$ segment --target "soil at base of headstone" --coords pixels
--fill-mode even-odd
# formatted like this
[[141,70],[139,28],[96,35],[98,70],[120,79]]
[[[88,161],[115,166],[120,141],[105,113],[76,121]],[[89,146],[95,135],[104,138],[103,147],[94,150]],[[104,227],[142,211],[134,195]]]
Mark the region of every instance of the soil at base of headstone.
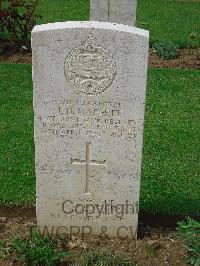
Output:
[[[85,250],[86,252],[95,249],[100,249],[107,247],[113,252],[121,254],[134,260],[139,265],[149,266],[176,265],[182,266],[187,265],[185,261],[186,251],[179,240],[174,229],[175,228],[159,227],[149,227],[145,225],[142,229],[144,233],[142,238],[138,240],[126,240],[102,238],[98,236],[84,236],[83,240],[80,237],[74,236],[67,241],[67,249],[70,250],[72,260],[81,254]],[[9,238],[12,236],[28,237],[30,231],[30,227],[36,226],[36,216],[34,207],[26,208],[15,207],[11,208],[0,207],[0,241],[2,241],[9,246]],[[4,260],[0,260],[0,265],[20,265],[17,261],[13,252],[11,256]],[[66,263],[62,265],[70,265]]]
[[[179,57],[175,59],[165,60],[161,59],[155,52],[152,47],[151,49],[150,47],[149,54],[149,65],[150,67],[161,68],[171,68],[192,69],[200,69],[200,48],[193,49],[189,49],[183,48],[185,49],[180,49]],[[30,52],[28,53],[19,53],[17,52],[13,53],[9,51],[6,52],[0,55],[0,62],[19,63],[31,64],[32,60],[32,56]]]

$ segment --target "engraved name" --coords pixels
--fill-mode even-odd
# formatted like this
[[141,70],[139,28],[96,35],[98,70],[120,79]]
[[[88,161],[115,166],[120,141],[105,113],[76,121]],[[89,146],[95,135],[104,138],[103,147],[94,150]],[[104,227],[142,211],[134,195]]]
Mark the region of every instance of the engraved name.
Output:
[[122,108],[121,103],[117,102],[91,101],[85,101],[81,102],[77,100],[70,99],[66,100],[64,99],[63,101],[56,104],[56,111],[52,114],[45,117],[41,116],[38,117],[42,128],[42,132],[47,135],[54,135],[61,138],[66,138],[64,137],[73,138],[79,136],[84,133],[87,136],[93,137],[98,136],[109,136],[115,138],[122,138],[127,139],[136,137],[136,129],[137,123],[132,119],[126,119],[122,118]]

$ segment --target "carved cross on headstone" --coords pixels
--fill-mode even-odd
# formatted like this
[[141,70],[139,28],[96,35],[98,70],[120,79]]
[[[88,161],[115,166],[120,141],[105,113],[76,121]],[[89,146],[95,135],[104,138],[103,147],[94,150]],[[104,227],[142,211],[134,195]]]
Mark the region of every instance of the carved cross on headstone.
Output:
[[136,16],[137,0],[90,0],[90,20],[93,21],[104,21],[122,24],[133,26],[135,26],[136,18]]
[[72,159],[71,158],[71,163],[72,165],[76,164],[81,165],[86,165],[86,179],[85,192],[86,194],[90,194],[89,189],[89,182],[91,169],[91,165],[98,166],[104,166],[104,168],[106,164],[106,160],[102,161],[91,160],[91,144],[90,142],[86,142],[86,160]]

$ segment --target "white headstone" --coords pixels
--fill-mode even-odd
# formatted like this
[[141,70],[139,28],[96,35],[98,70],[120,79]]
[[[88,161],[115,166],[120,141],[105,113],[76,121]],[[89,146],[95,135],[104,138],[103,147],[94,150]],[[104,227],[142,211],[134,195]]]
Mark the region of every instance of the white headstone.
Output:
[[37,190],[37,217],[38,225],[43,228],[47,226],[50,231],[56,233],[89,232],[95,234],[105,233],[110,236],[135,238],[137,229],[142,149],[145,93],[147,76],[148,46],[148,31],[127,26],[101,22],[66,22],[36,26],[32,33],[33,67],[35,130],[36,166]]
[[109,12],[109,0],[90,0],[90,20],[93,21],[101,21],[108,22],[109,20],[109,16],[108,18]]
[[93,21],[104,21],[123,24],[126,25],[135,26],[136,20],[136,16],[137,0],[90,0],[90,20]]
[[133,26],[135,26],[136,20],[136,14],[137,0],[110,0],[109,9],[109,22],[118,23]]

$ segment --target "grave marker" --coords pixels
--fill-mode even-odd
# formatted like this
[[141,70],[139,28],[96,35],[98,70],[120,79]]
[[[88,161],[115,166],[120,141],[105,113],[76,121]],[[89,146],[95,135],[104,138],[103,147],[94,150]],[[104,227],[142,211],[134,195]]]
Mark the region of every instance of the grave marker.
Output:
[[82,233],[86,228],[90,233],[99,234],[106,230],[106,235],[124,238],[129,237],[136,238],[138,218],[138,208],[140,184],[145,95],[147,75],[148,45],[148,32],[137,28],[105,22],[65,22],[36,26],[32,33],[34,105],[35,125],[35,143],[37,194],[37,223],[42,228],[47,227],[50,232],[57,233],[61,231],[70,234],[75,231]]
[[109,0],[90,0],[90,20],[93,21],[99,21],[108,22],[109,20]]
[[135,26],[136,20],[136,16],[137,0],[90,0],[90,20],[93,21],[102,21],[116,23],[133,26]]

